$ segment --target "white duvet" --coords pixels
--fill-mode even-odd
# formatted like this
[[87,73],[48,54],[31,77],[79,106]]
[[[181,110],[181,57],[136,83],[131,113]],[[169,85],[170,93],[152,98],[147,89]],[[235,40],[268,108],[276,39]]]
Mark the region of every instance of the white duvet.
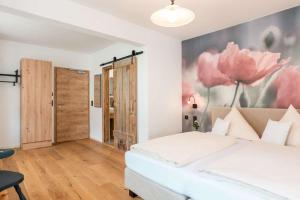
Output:
[[238,141],[233,138],[229,137],[214,135],[209,133],[191,132],[169,136],[163,137],[147,141],[147,142],[137,144],[132,146],[131,151],[143,154],[144,155],[161,161],[176,167],[180,167],[186,165],[199,159],[203,157],[221,150],[234,144]]
[[218,160],[199,172],[212,175],[223,181],[233,181],[237,184],[241,184],[259,190],[278,195],[284,198],[299,200],[300,198],[300,148],[275,145],[257,142],[257,143],[250,144],[236,152],[228,156]]

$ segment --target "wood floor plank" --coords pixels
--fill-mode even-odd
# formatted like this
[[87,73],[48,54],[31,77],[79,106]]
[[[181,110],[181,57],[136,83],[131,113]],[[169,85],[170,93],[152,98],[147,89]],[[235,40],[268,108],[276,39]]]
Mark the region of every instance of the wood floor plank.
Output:
[[[15,155],[10,158],[0,161],[0,168],[9,170],[18,171],[24,174],[25,178],[24,182],[21,186],[23,192],[29,200],[97,200],[101,199],[106,200],[132,200],[128,195],[128,191],[124,187],[124,170],[125,166],[124,159],[124,153],[107,146],[88,139],[58,144],[51,147],[31,150],[17,150]],[[14,190],[10,189],[0,195],[0,200],[17,200],[18,198]]]

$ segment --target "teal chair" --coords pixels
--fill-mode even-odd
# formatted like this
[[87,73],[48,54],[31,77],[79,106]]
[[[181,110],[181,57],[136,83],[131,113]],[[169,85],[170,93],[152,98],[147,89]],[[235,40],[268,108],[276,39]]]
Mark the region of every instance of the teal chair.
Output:
[[[1,170],[0,171],[0,192],[7,189],[11,187],[14,187],[18,195],[20,200],[26,200],[26,198],[24,194],[23,194],[19,185],[24,179],[24,175],[20,173],[16,172]],[[0,159],[3,159],[11,156],[14,154],[14,150],[10,149],[6,149],[8,150],[0,150]]]

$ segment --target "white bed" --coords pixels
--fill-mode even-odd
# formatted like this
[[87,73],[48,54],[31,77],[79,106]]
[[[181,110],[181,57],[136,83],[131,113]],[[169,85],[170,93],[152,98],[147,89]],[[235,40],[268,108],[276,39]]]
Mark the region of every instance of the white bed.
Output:
[[126,166],[131,170],[160,185],[176,193],[181,194],[195,200],[215,200],[219,199],[226,200],[240,199],[247,200],[278,199],[283,199],[277,196],[264,191],[244,186],[244,185],[227,182],[228,183],[221,182],[217,179],[208,175],[204,175],[198,172],[207,166],[220,159],[225,157],[242,148],[250,142],[244,141],[239,141],[238,143],[221,151],[205,157],[183,167],[175,167],[149,157],[142,154],[130,151],[126,153]]
[[[289,199],[276,193],[276,191],[271,192],[255,185],[252,185],[236,179],[231,179],[206,170],[217,163],[225,159],[225,165],[226,163],[226,158],[236,154],[251,145],[251,142],[243,140],[239,140],[238,142],[206,156],[193,161],[186,165],[182,166],[173,166],[163,161],[144,154],[141,152],[130,151],[126,153],[126,163],[127,169],[136,174],[141,181],[127,188],[134,191],[137,188],[144,187],[144,191],[149,187],[152,191],[164,193],[165,190],[168,190],[165,196],[170,196],[169,198],[160,197],[158,198],[153,198],[151,194],[147,196],[146,200],[155,200],[176,199],[171,196],[176,196],[177,199],[208,200],[235,200],[239,199],[246,200],[278,200]],[[255,110],[250,110],[248,109],[243,112],[250,112],[245,116],[253,117],[252,122],[256,119],[252,116],[259,116],[261,122],[264,116],[264,122],[269,117],[265,109]],[[272,110],[271,118],[278,118],[285,111],[279,110]],[[130,182],[131,179],[135,179],[135,177],[131,178],[129,173],[127,177],[125,177],[125,182]],[[137,194],[143,193],[143,191],[137,189]],[[258,129],[261,129],[262,123],[257,123],[259,125]],[[230,169],[230,165],[224,166]],[[257,132],[261,135],[261,131]],[[224,115],[224,110],[221,111]]]
[[213,178],[212,176],[223,182],[233,182],[237,184],[241,184],[244,187],[249,187],[255,189],[259,188],[260,191],[264,191],[270,193],[276,193],[277,199],[280,195],[282,199],[292,199],[296,200],[300,199],[300,175],[299,171],[300,167],[300,149],[297,147],[291,147],[261,142],[254,142],[228,156],[219,159],[198,172],[207,174]]

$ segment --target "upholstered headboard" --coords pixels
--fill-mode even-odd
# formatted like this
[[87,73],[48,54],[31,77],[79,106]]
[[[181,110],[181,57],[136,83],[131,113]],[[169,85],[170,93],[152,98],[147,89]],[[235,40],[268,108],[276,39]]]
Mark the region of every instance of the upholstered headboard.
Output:
[[[268,119],[277,120],[277,121],[281,119],[284,114],[286,110],[287,109],[285,109],[263,108],[240,108],[238,109],[251,126],[255,129],[259,136],[261,136],[266,126]],[[214,107],[212,110],[212,125],[218,117],[222,119],[229,113],[230,109],[231,108],[225,107]],[[300,111],[299,109],[298,112]]]

